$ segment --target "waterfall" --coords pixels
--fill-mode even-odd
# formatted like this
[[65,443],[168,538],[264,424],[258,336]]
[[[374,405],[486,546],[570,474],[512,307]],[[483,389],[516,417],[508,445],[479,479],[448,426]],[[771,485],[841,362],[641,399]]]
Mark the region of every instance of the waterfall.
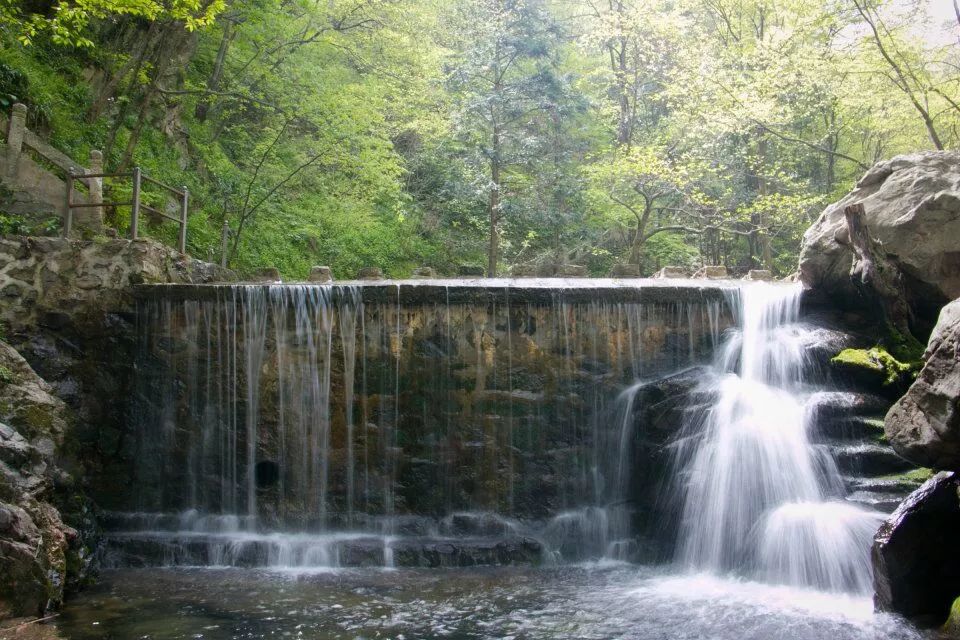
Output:
[[773,583],[869,594],[871,587],[869,541],[883,516],[830,498],[844,493],[842,479],[832,458],[810,443],[811,413],[805,407],[814,390],[807,378],[803,335],[808,331],[799,321],[800,286],[756,284],[731,292],[740,330],[729,332],[715,360],[716,378],[703,384],[715,399],[702,424],[692,420],[687,426],[687,434],[701,433],[684,441],[679,448],[679,470],[684,500],[677,556],[688,570],[745,574]]
[[[148,542],[172,562],[251,564],[372,563],[376,564],[443,563],[429,545],[438,538],[462,551],[462,540],[534,540],[549,556],[564,559],[627,557],[635,550],[630,480],[635,466],[632,392],[638,378],[654,378],[709,359],[722,329],[730,324],[730,306],[719,288],[684,285],[612,285],[603,293],[588,282],[533,288],[502,282],[486,287],[451,281],[442,285],[235,285],[162,289],[141,304],[135,406],[137,503],[117,514],[118,535],[143,553]],[[486,541],[470,553],[495,553]],[[459,524],[453,529],[442,525],[453,514]]]

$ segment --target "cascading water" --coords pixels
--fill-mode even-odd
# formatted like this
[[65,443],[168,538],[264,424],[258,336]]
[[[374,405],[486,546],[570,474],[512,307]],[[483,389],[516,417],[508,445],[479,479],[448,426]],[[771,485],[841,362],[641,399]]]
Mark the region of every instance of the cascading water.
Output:
[[843,481],[831,456],[810,442],[811,413],[806,406],[814,390],[806,379],[804,336],[808,330],[799,321],[800,287],[756,284],[733,291],[731,304],[738,312],[740,329],[729,334],[715,360],[716,378],[704,384],[704,390],[716,398],[702,425],[695,421],[687,425],[687,435],[703,432],[701,436],[680,440],[679,461],[684,502],[677,558],[688,570],[745,574],[772,583],[863,593],[871,591],[869,543],[883,516],[838,500],[844,494]]
[[[138,374],[137,514],[117,514],[114,540],[123,540],[124,553],[163,554],[165,564],[297,565],[467,563],[527,556],[540,544],[548,557],[573,559],[627,556],[631,536],[629,411],[615,421],[608,420],[624,400],[619,391],[644,374],[654,377],[701,361],[715,350],[717,335],[730,318],[719,289],[669,285],[647,302],[643,286],[607,286],[610,302],[590,289],[590,281],[517,290],[509,283],[465,289],[463,284],[445,281],[424,298],[422,285],[287,285],[200,287],[184,299],[163,295],[144,301]],[[476,540],[468,558],[457,541]],[[451,557],[438,559],[437,540]]]

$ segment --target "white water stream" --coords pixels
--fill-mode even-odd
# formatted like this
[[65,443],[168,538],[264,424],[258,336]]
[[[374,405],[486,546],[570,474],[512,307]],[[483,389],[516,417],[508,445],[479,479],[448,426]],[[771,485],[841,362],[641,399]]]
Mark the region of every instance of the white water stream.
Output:
[[872,590],[869,543],[883,516],[828,497],[843,494],[842,479],[832,458],[810,443],[810,414],[804,407],[812,392],[805,382],[804,326],[799,323],[800,287],[755,284],[734,292],[739,296],[740,330],[729,335],[716,356],[716,380],[705,383],[716,398],[704,425],[688,425],[688,430],[705,431],[680,453],[684,503],[678,551],[679,562],[690,571],[744,575],[771,583],[866,594]]

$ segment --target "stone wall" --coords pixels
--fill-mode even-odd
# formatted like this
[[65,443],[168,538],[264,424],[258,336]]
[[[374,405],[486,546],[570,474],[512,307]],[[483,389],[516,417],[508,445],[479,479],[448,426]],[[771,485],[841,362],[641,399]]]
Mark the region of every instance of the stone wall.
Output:
[[133,308],[132,286],[147,283],[201,283],[231,281],[237,279],[231,272],[212,264],[196,260],[171,248],[149,240],[104,239],[89,241],[70,240],[59,238],[8,236],[0,238],[0,319],[14,329],[42,326],[61,326],[67,324],[81,324],[95,330],[104,313],[130,312]]
[[95,518],[92,504],[84,497],[87,478],[94,477],[115,455],[125,430],[135,339],[135,305],[131,286],[146,282],[198,283],[234,278],[231,272],[198,261],[154,242],[118,240],[89,241],[9,236],[0,238],[0,337],[6,342],[0,342],[0,619],[12,615],[33,615],[58,605],[67,587],[82,578],[94,549]]
[[212,513],[255,513],[268,527],[312,529],[355,525],[359,518],[393,514],[437,517],[463,510],[503,513],[528,520],[545,519],[564,511],[616,502],[631,481],[621,469],[621,452],[634,464],[632,421],[624,443],[622,391],[640,379],[652,379],[711,359],[720,333],[733,322],[723,288],[681,284],[538,287],[515,282],[508,286],[449,284],[378,283],[354,287],[142,287],[140,382],[137,444],[125,458],[138,461],[137,495],[111,494],[113,509],[174,513],[191,509]]
[[[32,227],[47,226],[53,220],[62,221],[66,213],[66,176],[70,174],[95,174],[103,172],[102,152],[92,151],[87,162],[88,168],[54,148],[26,127],[27,107],[21,103],[12,106],[10,119],[0,118],[0,131],[5,132],[5,140],[0,146],[0,206],[8,213],[19,215]],[[91,178],[74,184],[75,189],[71,198],[74,203],[102,202],[102,178]],[[102,209],[98,207],[76,209],[74,225],[77,230],[92,233],[102,232]]]

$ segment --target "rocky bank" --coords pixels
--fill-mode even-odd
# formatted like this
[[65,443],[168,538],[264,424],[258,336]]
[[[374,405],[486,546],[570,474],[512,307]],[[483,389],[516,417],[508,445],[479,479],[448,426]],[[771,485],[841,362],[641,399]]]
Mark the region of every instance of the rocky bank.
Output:
[[0,245],[0,539],[0,618],[36,615],[57,607],[67,591],[83,582],[98,548],[96,516],[86,481],[92,470],[106,463],[114,451],[103,435],[123,432],[123,395],[128,392],[130,354],[134,340],[134,303],[130,286],[146,282],[198,283],[236,279],[231,272],[197,261],[155,242],[118,240],[76,241],[57,238],[2,237]]

